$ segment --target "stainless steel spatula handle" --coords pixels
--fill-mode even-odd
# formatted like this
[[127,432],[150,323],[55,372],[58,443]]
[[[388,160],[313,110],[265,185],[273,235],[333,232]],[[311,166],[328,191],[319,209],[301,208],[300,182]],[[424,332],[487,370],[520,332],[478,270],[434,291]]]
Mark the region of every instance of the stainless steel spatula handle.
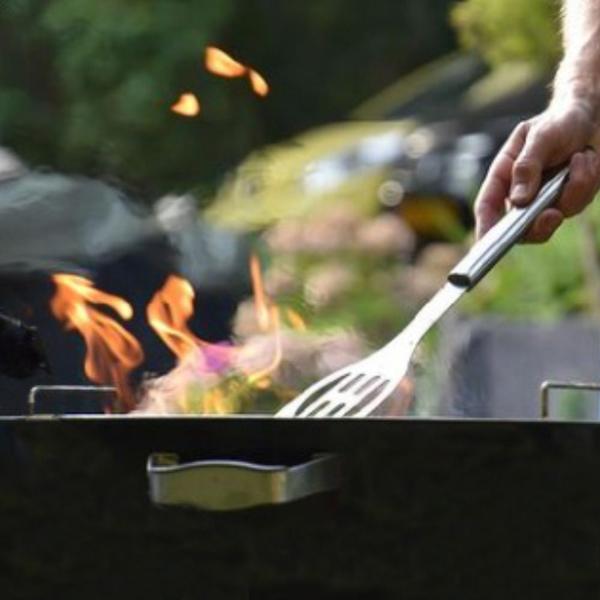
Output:
[[566,167],[544,184],[535,199],[525,207],[512,209],[476,243],[472,247],[468,253],[448,275],[448,280],[452,283],[469,289],[475,286],[487,273],[522,236],[540,213],[554,203],[560,195],[568,177],[568,168]]

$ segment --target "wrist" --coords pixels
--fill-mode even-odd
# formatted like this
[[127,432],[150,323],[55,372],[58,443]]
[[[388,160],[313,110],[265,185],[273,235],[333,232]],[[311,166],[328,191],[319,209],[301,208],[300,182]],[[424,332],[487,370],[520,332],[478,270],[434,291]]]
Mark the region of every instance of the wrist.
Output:
[[550,107],[561,109],[570,109],[575,108],[586,113],[591,121],[597,126],[600,124],[600,83],[595,75],[600,72],[600,67],[596,65],[583,64],[582,61],[572,62],[565,59],[558,68],[554,81],[552,98]]

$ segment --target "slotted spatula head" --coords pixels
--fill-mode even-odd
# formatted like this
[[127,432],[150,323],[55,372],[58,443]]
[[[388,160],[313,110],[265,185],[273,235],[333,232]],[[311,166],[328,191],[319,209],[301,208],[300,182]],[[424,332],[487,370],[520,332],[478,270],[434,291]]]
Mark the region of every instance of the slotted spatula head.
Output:
[[404,376],[409,364],[410,356],[406,357],[403,365],[399,364],[395,353],[386,347],[363,360],[348,367],[338,370],[312,385],[278,412],[276,417],[359,417],[368,415],[390,396]]

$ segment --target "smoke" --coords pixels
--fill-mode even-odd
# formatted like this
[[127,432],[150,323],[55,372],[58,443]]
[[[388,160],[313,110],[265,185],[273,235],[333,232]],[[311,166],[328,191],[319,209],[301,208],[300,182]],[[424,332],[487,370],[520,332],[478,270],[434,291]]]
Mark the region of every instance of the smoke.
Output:
[[119,191],[101,182],[81,177],[69,177],[32,171],[27,173],[15,170],[20,176],[0,178],[0,271],[11,272],[45,271],[49,272],[60,271],[80,272],[102,260],[108,260],[156,234],[158,229],[154,221],[141,211],[134,208]]

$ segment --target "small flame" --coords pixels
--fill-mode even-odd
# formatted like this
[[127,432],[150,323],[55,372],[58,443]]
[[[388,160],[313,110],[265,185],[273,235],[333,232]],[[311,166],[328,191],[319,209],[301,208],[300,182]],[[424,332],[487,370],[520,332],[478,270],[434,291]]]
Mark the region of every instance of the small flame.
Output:
[[88,378],[97,383],[114,385],[120,398],[128,409],[133,406],[133,395],[127,381],[129,373],[143,361],[144,355],[138,341],[115,320],[91,305],[103,305],[113,310],[124,320],[129,320],[133,315],[133,310],[130,304],[121,298],[101,291],[95,288],[93,282],[83,277],[69,274],[56,274],[51,277],[56,286],[56,292],[49,305],[55,317],[65,323],[67,329],[76,330],[82,335],[86,343],[85,372]]
[[261,382],[277,369],[281,362],[282,358],[282,350],[281,333],[279,311],[278,307],[272,306],[269,311],[269,322],[271,325],[271,333],[274,337],[274,350],[273,355],[269,363],[264,367],[258,370],[246,374],[249,383],[254,384],[259,383],[259,387],[265,387]]
[[288,308],[285,310],[285,314],[287,321],[291,327],[293,329],[300,332],[306,332],[308,329],[305,320],[301,317],[299,313],[292,309]]
[[208,46],[205,51],[205,66],[208,71],[219,76],[229,78],[235,78],[242,77],[247,75],[253,90],[259,96],[264,97],[269,93],[270,89],[266,79],[257,71],[237,61],[221,49],[212,46]]
[[146,309],[147,321],[167,346],[180,360],[184,359],[200,345],[200,341],[189,329],[186,324],[193,313],[194,290],[190,283],[181,277],[170,275],[160,290],[156,292]]
[[257,256],[254,253],[250,258],[250,272],[254,298],[255,312],[258,325],[262,331],[269,331],[271,318],[270,320],[271,313],[269,305],[270,303],[265,292],[261,269],[261,265]]
[[167,279],[164,285],[153,297],[147,307],[146,314],[148,322],[160,338],[175,355],[181,363],[193,356],[198,356],[200,360],[198,368],[204,371],[217,372],[229,365],[231,359],[232,347],[209,343],[195,336],[187,326],[187,322],[193,316],[195,292],[191,284],[181,276],[171,275]]
[[250,83],[253,90],[258,96],[264,97],[268,94],[270,90],[269,86],[264,77],[255,70],[249,69],[249,75]]
[[275,342],[273,355],[268,364],[258,370],[246,373],[249,383],[254,384],[260,382],[277,369],[282,360],[282,352],[280,318],[280,312],[278,307],[272,304],[264,289],[260,260],[256,254],[252,254],[250,258],[250,273],[253,291],[255,311],[256,319],[260,330],[273,336]]
[[185,117],[194,117],[199,114],[201,109],[199,99],[192,93],[184,93],[179,97],[178,101],[171,106],[171,111]]
[[247,71],[247,67],[235,60],[225,52],[218,48],[212,46],[208,46],[205,51],[205,66],[208,71],[216,75],[229,78],[234,78],[246,75]]

